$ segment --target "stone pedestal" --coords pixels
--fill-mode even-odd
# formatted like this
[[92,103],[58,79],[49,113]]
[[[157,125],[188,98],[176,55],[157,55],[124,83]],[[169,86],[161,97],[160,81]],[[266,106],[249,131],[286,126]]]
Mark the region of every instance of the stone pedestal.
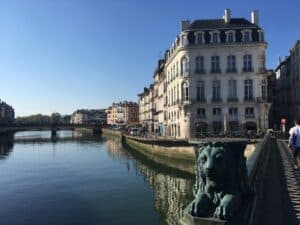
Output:
[[194,217],[189,214],[185,210],[183,218],[179,221],[180,225],[225,225],[226,221],[220,220],[213,218],[208,218]]

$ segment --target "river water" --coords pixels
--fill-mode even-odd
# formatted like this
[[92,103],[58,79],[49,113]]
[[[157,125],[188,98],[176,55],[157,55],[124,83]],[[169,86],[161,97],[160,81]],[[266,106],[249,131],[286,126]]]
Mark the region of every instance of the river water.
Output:
[[7,225],[101,225],[177,225],[184,208],[192,198],[192,188],[194,180],[192,175],[169,168],[161,164],[156,164],[145,157],[129,149],[124,148],[118,138],[102,137],[96,137],[69,131],[62,131],[58,133],[59,138],[51,141],[50,132],[19,132],[12,136],[0,137],[0,200],[1,204],[0,213],[0,224]]

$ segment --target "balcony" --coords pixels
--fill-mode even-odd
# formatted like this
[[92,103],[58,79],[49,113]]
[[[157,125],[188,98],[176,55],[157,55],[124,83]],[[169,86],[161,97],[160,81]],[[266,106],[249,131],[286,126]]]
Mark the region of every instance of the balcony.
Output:
[[227,68],[226,73],[237,73],[237,69],[235,68]]
[[212,68],[211,71],[211,73],[221,73],[221,69],[219,68]]
[[256,100],[252,97],[244,97],[244,101],[247,102],[254,102]]
[[238,121],[238,115],[236,115],[232,114],[234,115],[229,115],[228,120],[229,118],[229,122],[234,122]]
[[197,74],[205,74],[206,73],[204,69],[196,69],[195,72]]
[[238,98],[236,97],[228,97],[227,100],[227,102],[238,102]]
[[206,99],[204,98],[197,98],[197,102],[202,102],[202,103],[206,102]]
[[213,121],[217,122],[222,121],[222,116],[217,114],[215,116],[214,114],[212,118],[213,120]]
[[187,105],[191,104],[193,102],[190,100],[181,100],[180,99],[179,104],[184,106]]
[[182,74],[183,77],[188,77],[189,75],[189,71],[183,71]]
[[196,117],[198,119],[206,119],[207,118],[206,115],[201,114],[197,114]]
[[243,72],[253,72],[254,70],[252,67],[250,68],[243,68]]
[[214,97],[210,100],[213,102],[222,102],[222,98],[218,97]]
[[253,114],[245,114],[245,118],[250,119],[254,119],[255,117],[255,115]]
[[268,103],[272,102],[272,99],[269,97],[270,98],[266,97],[257,97],[256,100],[257,103]]

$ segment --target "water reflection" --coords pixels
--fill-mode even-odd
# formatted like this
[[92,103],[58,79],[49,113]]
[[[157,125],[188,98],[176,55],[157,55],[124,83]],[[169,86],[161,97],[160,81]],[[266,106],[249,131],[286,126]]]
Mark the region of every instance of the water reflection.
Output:
[[[0,159],[6,159],[14,147],[14,157],[10,157],[10,162],[2,166],[2,185],[10,187],[0,197],[2,201],[10,202],[6,199],[12,199],[10,209],[20,213],[20,207],[28,201],[32,204],[29,209],[33,214],[40,206],[39,202],[43,202],[43,209],[53,213],[60,204],[60,212],[57,216],[57,220],[61,219],[71,223],[75,221],[70,218],[65,220],[66,215],[80,215],[84,220],[77,222],[87,221],[81,224],[101,224],[101,220],[110,221],[116,212],[120,213],[116,201],[121,200],[136,203],[127,209],[122,208],[122,212],[130,214],[119,218],[123,224],[135,224],[139,219],[137,215],[132,215],[133,211],[141,210],[152,209],[148,213],[141,211],[139,216],[145,219],[145,215],[149,216],[145,224],[152,224],[177,225],[179,220],[182,216],[184,207],[191,201],[194,176],[188,173],[167,167],[161,162],[157,163],[143,155],[123,147],[120,138],[113,138],[94,136],[88,134],[68,132],[59,132],[57,142],[52,142],[50,132],[22,132],[0,138]],[[15,218],[3,209],[0,212],[0,216],[15,222]],[[36,224],[35,220],[39,218],[30,216],[31,225]],[[63,196],[67,198],[72,196],[71,200],[60,201]],[[137,194],[141,194],[141,199],[133,199]],[[20,187],[27,187],[27,191],[23,193]],[[50,188],[45,196],[43,192],[45,188]],[[140,200],[145,201],[145,205],[139,206]],[[79,205],[73,203],[78,200],[83,200]],[[23,214],[19,219],[23,220],[27,215]],[[46,196],[52,195],[52,202]],[[126,174],[122,173],[124,170],[131,171]],[[22,162],[22,171],[18,166]],[[149,206],[151,202],[153,198],[153,207]],[[7,171],[15,171],[9,175]],[[98,223],[90,223],[93,219]],[[126,166],[119,166],[119,162]],[[110,211],[111,207],[117,211]],[[41,193],[37,198],[36,193]],[[63,224],[55,222],[51,224]],[[159,214],[161,222],[158,221]],[[116,222],[111,224],[121,224]],[[142,184],[142,186],[133,186]],[[85,192],[81,190],[90,190]],[[44,184],[43,188],[39,187]]]
[[13,135],[12,133],[8,133],[6,134],[0,134],[0,160],[6,159],[10,154],[12,152],[13,146]]
[[113,157],[117,157],[124,160],[131,158],[133,159],[136,171],[145,177],[145,181],[149,184],[154,191],[155,198],[154,203],[155,208],[159,213],[164,225],[177,225],[179,220],[183,215],[183,211],[187,204],[193,199],[192,192],[194,182],[194,176],[190,174],[159,165],[148,159],[146,157],[135,152],[130,151],[122,146],[121,140],[117,138],[111,138],[106,140],[108,152]]

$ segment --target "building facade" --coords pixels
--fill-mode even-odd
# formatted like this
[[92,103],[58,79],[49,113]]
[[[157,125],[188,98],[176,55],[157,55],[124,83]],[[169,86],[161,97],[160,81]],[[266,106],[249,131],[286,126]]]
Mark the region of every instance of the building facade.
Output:
[[106,109],[107,117],[107,124],[110,125],[135,125],[139,123],[139,107],[137,103],[128,101],[122,101],[124,102],[114,103],[110,107]]
[[293,119],[300,117],[300,40],[297,40],[296,42],[290,50],[290,54],[283,61],[279,60],[279,64],[275,70],[276,74],[276,96],[275,109],[276,113],[275,114],[277,127],[279,127],[281,119],[283,118],[287,119],[287,128],[293,126]]
[[93,109],[89,110],[85,109],[79,109],[81,110],[76,110],[71,116],[70,123],[73,124],[102,124],[100,125],[106,124],[107,119],[106,117],[106,113],[104,109]]
[[0,124],[8,124],[13,122],[15,118],[15,113],[13,107],[9,105],[0,99]]
[[[251,21],[243,18],[231,18],[231,11],[227,8],[222,19],[216,19],[189,21],[182,21],[180,33],[165,54],[164,61],[164,87],[165,91],[163,112],[164,116],[163,124],[164,135],[176,138],[191,138],[198,137],[208,133],[215,134],[251,130],[264,130],[268,128],[270,104],[266,97],[268,75],[265,66],[265,53],[267,45],[264,39],[264,32],[259,25],[258,16],[258,11],[252,11],[251,16]],[[151,106],[151,86],[139,95],[141,121],[151,123],[151,112],[155,107]]]

